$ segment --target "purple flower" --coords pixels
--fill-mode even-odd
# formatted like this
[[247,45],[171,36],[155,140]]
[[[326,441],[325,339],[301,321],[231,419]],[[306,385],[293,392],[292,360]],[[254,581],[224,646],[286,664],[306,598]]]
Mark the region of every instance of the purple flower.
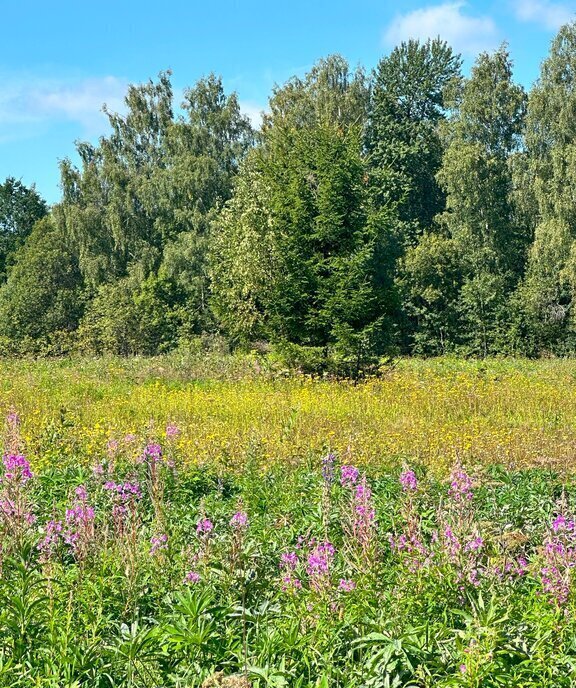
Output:
[[238,511],[231,517],[230,524],[233,528],[240,529],[246,528],[248,525],[248,517],[245,511]]
[[480,550],[483,546],[484,543],[482,537],[478,536],[469,541],[464,547],[464,551],[470,552],[473,551],[475,552]]
[[93,465],[92,471],[95,476],[100,476],[104,474],[104,467],[101,463],[94,466]]
[[282,577],[282,590],[285,592],[296,592],[302,588],[302,584],[300,580],[289,575]]
[[192,570],[188,572],[187,573],[185,577],[185,582],[193,584],[200,582],[201,578],[200,574],[195,571]]
[[50,520],[46,525],[45,536],[40,541],[37,546],[37,548],[45,559],[52,556],[57,545],[63,529],[63,524],[59,521]]
[[414,471],[408,469],[401,472],[400,481],[402,488],[404,492],[411,491],[415,491],[418,486],[418,482]]
[[141,463],[147,462],[156,463],[160,462],[162,458],[162,449],[160,445],[156,443],[151,443],[146,446],[142,455],[140,458]]
[[137,499],[141,499],[142,495],[140,487],[137,482],[132,482],[116,483],[113,481],[105,481],[103,488],[114,493],[121,502],[126,502],[133,498]]
[[79,485],[75,490],[75,494],[78,500],[82,501],[86,501],[88,498],[88,494],[86,489],[84,485]]
[[207,518],[203,518],[198,521],[196,530],[198,534],[205,535],[209,534],[213,530],[214,526],[212,522]]
[[166,436],[169,438],[173,438],[179,436],[180,432],[181,432],[179,427],[174,423],[172,422],[173,423],[169,423],[166,427]]
[[574,520],[568,520],[563,514],[559,514],[552,522],[552,530],[556,533],[563,531],[571,532],[575,530],[575,524]]
[[299,562],[298,555],[294,552],[287,553],[282,553],[280,561],[280,568],[287,570],[294,570],[297,566]]
[[5,454],[3,458],[4,470],[5,468],[4,478],[9,481],[13,481],[25,483],[33,477],[29,463],[23,455],[13,454]]
[[163,550],[167,549],[168,537],[166,534],[161,534],[156,536],[152,536],[150,541],[151,543],[151,547],[149,551],[149,555],[155,555],[159,550]]
[[448,493],[451,498],[457,503],[461,504],[472,499],[472,478],[458,465],[452,472],[450,478],[450,487]]
[[340,579],[338,589],[344,592],[349,592],[353,591],[356,587],[356,583],[352,580]]
[[342,486],[349,487],[355,485],[358,479],[359,474],[359,470],[355,466],[349,465],[341,466],[341,477],[340,481]]

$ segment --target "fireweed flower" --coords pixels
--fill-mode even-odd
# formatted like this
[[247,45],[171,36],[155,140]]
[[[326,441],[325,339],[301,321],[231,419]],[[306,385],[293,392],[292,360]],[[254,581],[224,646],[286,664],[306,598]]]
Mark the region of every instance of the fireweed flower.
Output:
[[282,578],[282,584],[281,588],[283,592],[291,592],[295,593],[302,588],[302,583],[300,579],[294,577],[287,575]]
[[317,544],[309,551],[306,562],[306,571],[311,589],[317,592],[321,592],[330,586],[330,580],[331,566],[333,562],[335,554],[335,548],[330,542],[326,541]]
[[170,438],[174,438],[179,436],[181,431],[180,430],[180,429],[175,423],[171,422],[166,427],[166,437]]
[[351,517],[353,521],[351,536],[362,551],[367,554],[374,542],[376,523],[376,517],[375,510],[372,498],[372,492],[367,483],[365,475],[355,487],[352,502],[352,508],[354,513]]
[[248,518],[247,514],[243,511],[237,511],[232,517],[230,521],[230,525],[234,528],[238,529],[242,529],[247,528],[248,524]]
[[482,537],[478,536],[465,543],[464,550],[466,552],[476,552],[482,549],[484,542]]
[[88,494],[86,489],[84,485],[83,485],[76,487],[75,492],[76,498],[80,501],[84,502],[88,499]]
[[472,490],[473,483],[471,478],[460,466],[456,466],[452,472],[450,478],[450,487],[448,493],[451,498],[458,504],[463,504],[471,500],[473,495]]
[[356,583],[352,580],[340,579],[338,587],[342,592],[349,592],[353,591],[356,587]]
[[191,570],[191,571],[187,572],[185,576],[185,582],[191,584],[195,584],[199,582],[200,582],[201,578],[200,574],[195,571]]
[[281,569],[286,570],[295,570],[299,563],[299,559],[298,555],[294,552],[290,552],[288,553],[284,553],[281,555],[280,564]]
[[359,470],[355,466],[349,465],[341,466],[341,477],[340,481],[342,486],[346,487],[350,487],[355,485],[358,479],[359,474]]
[[208,535],[214,528],[213,523],[207,518],[203,518],[198,521],[197,525],[196,530],[199,535]]
[[142,455],[140,456],[138,461],[141,463],[145,463],[145,462],[154,464],[160,462],[162,459],[162,449],[160,445],[156,443],[149,443],[145,448]]
[[168,545],[168,536],[165,534],[160,534],[156,536],[152,536],[150,540],[151,546],[149,552],[149,554],[153,556],[159,551],[167,549]]
[[576,533],[574,529],[574,521],[566,518],[563,514],[559,514],[552,522],[549,533],[544,541],[541,553],[541,565],[539,573],[542,587],[550,602],[562,607],[566,604],[572,590],[572,570],[576,565]]
[[4,479],[11,482],[25,483],[33,477],[29,463],[22,454],[5,454],[3,458],[4,470]]
[[129,481],[122,483],[117,483],[113,481],[106,481],[103,486],[105,490],[112,492],[112,494],[122,502],[127,502],[133,499],[141,499],[142,493],[139,484],[134,481]]
[[37,546],[42,558],[46,560],[51,558],[54,554],[63,530],[63,525],[61,521],[51,520],[47,522],[45,529],[45,536],[40,541]]
[[402,488],[404,492],[415,491],[418,486],[418,482],[414,471],[408,469],[401,472],[400,481]]

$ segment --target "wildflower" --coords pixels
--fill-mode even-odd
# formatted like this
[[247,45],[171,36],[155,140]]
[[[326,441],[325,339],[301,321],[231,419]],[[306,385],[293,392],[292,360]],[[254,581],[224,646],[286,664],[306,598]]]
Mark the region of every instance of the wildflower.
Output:
[[102,463],[98,464],[97,464],[92,467],[92,471],[95,476],[100,476],[104,474],[104,467]]
[[474,552],[478,551],[482,548],[484,543],[482,537],[478,536],[467,542],[464,548],[464,552]]
[[110,491],[116,495],[122,502],[126,502],[133,498],[137,499],[141,499],[142,495],[140,487],[136,481],[132,482],[116,483],[113,481],[106,481],[104,484],[104,489]]
[[192,570],[188,572],[187,573],[185,577],[185,582],[193,584],[200,582],[201,578],[200,574],[195,571]]
[[9,481],[20,482],[25,483],[33,477],[29,463],[23,455],[15,454],[5,454],[3,458],[4,470],[4,478]]
[[295,593],[302,588],[302,583],[300,579],[294,577],[287,575],[282,578],[282,592],[291,592]]
[[575,524],[574,520],[568,520],[563,514],[559,514],[552,522],[552,530],[556,533],[564,531],[570,532],[575,530]]
[[166,427],[166,436],[169,438],[174,438],[180,435],[180,429],[175,423],[171,422]]
[[156,443],[149,443],[145,448],[142,455],[140,456],[139,461],[141,463],[157,463],[161,461],[162,457],[162,449],[160,445]]
[[290,552],[281,554],[280,567],[284,569],[293,570],[298,566],[299,560],[298,555],[294,552]]
[[355,466],[349,465],[345,465],[341,467],[341,485],[347,487],[354,486],[358,479],[359,474],[359,470]]
[[450,478],[450,487],[448,493],[451,498],[458,504],[462,504],[472,499],[472,480],[468,474],[458,465],[452,472]]
[[168,545],[168,536],[165,534],[161,534],[156,536],[152,536],[151,541],[151,547],[149,551],[149,555],[155,555],[159,551],[167,549]]
[[62,532],[63,526],[61,521],[50,520],[46,525],[45,535],[38,544],[37,547],[43,558],[47,559],[52,556],[57,545]]
[[213,523],[207,518],[203,518],[198,521],[196,530],[198,534],[204,535],[208,535],[212,531],[214,527]]
[[84,485],[79,485],[75,490],[75,494],[77,499],[81,501],[86,501],[88,497],[88,494],[86,489]]
[[248,525],[248,518],[247,514],[243,511],[237,511],[232,517],[230,521],[230,525],[235,528],[240,529],[246,528]]
[[572,584],[572,570],[576,565],[576,534],[573,527],[573,522],[560,513],[553,521],[548,535],[543,544],[540,578],[544,592],[548,595],[550,602],[554,602],[559,606],[565,605],[570,595]]
[[418,482],[415,473],[411,470],[408,469],[401,472],[400,481],[402,488],[404,492],[413,491],[417,490]]
[[353,591],[356,587],[356,583],[352,580],[340,579],[338,589],[344,592],[349,592]]
[[12,410],[7,414],[6,419],[8,425],[12,428],[16,428],[20,426],[20,419],[19,415],[16,411]]

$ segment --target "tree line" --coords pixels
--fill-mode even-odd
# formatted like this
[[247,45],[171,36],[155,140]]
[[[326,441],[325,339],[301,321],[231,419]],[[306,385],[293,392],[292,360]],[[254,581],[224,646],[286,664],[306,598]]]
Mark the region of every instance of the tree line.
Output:
[[107,111],[111,131],[96,144],[77,143],[79,163],[61,162],[62,200],[49,209],[34,190],[11,178],[0,186],[0,348],[6,352],[62,353],[73,350],[121,354],[154,354],[217,335],[234,347],[271,347],[292,362],[306,367],[357,370],[384,355],[400,353],[424,355],[571,354],[576,348],[576,59],[575,23],[560,28],[529,94],[514,80],[507,46],[479,55],[468,77],[463,76],[461,58],[442,40],[402,42],[369,73],[336,55],[321,60],[306,74],[274,88],[258,131],[242,113],[237,95],[225,93],[221,79],[211,74],[186,91],[182,105],[176,109],[170,74],[127,89],[125,115]]

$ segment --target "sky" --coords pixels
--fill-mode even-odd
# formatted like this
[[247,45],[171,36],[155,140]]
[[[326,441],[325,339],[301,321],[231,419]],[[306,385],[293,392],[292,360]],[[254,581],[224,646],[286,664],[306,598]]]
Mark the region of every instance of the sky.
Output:
[[75,140],[95,141],[108,131],[102,105],[121,113],[127,84],[145,81],[170,68],[176,93],[212,72],[221,75],[227,91],[237,91],[243,110],[257,123],[273,87],[294,75],[302,75],[320,58],[336,52],[347,58],[353,67],[360,63],[370,70],[401,40],[442,36],[465,58],[465,70],[469,70],[478,52],[495,49],[506,40],[515,64],[515,78],[528,89],[537,77],[540,65],[559,26],[576,18],[576,0],[454,0],[424,2],[420,0],[292,0],[285,2],[254,0],[173,0],[169,3],[145,0],[50,0],[0,0],[0,182],[10,175],[35,188],[51,204],[60,198],[58,161],[66,157],[75,161]]

